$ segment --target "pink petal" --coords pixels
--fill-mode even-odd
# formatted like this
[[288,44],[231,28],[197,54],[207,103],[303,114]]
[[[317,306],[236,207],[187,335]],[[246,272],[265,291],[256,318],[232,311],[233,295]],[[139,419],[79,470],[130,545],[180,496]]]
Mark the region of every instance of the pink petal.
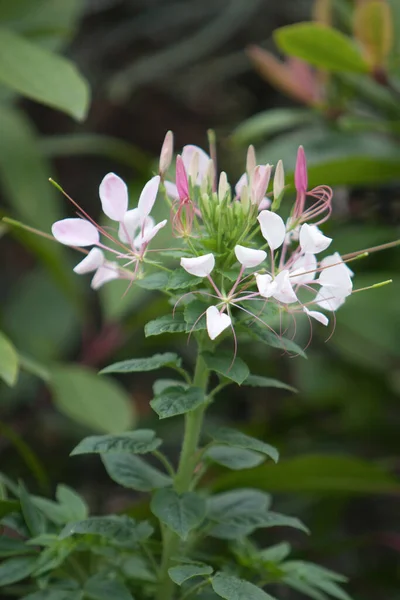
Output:
[[122,221],[124,215],[128,208],[128,192],[126,184],[122,179],[113,173],[108,173],[103,179],[99,188],[99,193],[103,211],[109,218],[115,221]]
[[260,165],[255,168],[252,179],[251,194],[251,198],[252,204],[259,204],[263,199],[267,191],[272,169],[271,165],[267,164],[268,165]]
[[303,311],[309,316],[314,319],[318,321],[325,326],[329,325],[329,320],[327,316],[322,313],[318,311],[308,310],[307,307],[303,307]]
[[100,249],[96,248],[92,248],[87,256],[80,262],[76,265],[73,271],[78,274],[83,274],[91,272],[96,270],[103,264],[104,260],[104,254]]
[[167,223],[167,219],[165,219],[152,227],[146,231],[144,233],[142,240],[141,245],[148,244],[155,236]]
[[232,322],[230,316],[224,313],[220,313],[216,306],[210,306],[206,312],[206,321],[207,331],[209,336],[212,341],[217,337],[226,329],[230,326]]
[[86,220],[78,218],[69,218],[55,222],[52,227],[52,233],[56,240],[65,245],[82,247],[87,246],[99,244],[99,233],[95,225]]
[[237,259],[243,267],[247,268],[256,267],[265,260],[267,256],[266,252],[262,250],[252,249],[247,248],[240,245],[236,245],[234,249],[235,253]]
[[148,181],[145,185],[141,193],[138,203],[138,207],[140,215],[141,221],[143,223],[145,219],[150,213],[154,205],[157,195],[160,181],[160,177],[157,175]]
[[258,206],[258,210],[260,211],[264,210],[269,209],[272,203],[270,199],[266,197],[264,197]]
[[241,196],[242,191],[245,186],[248,186],[248,178],[247,173],[243,173],[239,180],[238,181],[235,186],[235,193],[237,198],[240,198]]
[[181,201],[186,201],[189,197],[189,188],[187,172],[183,162],[182,158],[179,154],[176,159],[176,186],[178,191],[178,195]]
[[100,288],[104,284],[108,282],[119,278],[119,271],[117,263],[115,262],[106,261],[100,268],[98,268],[91,282],[91,287],[96,290]]
[[322,234],[318,227],[314,225],[309,225],[305,223],[301,226],[299,236],[299,240],[301,248],[304,253],[316,254],[323,251],[328,248],[332,241],[332,239]]
[[195,276],[200,277],[205,277],[209,275],[212,271],[215,265],[215,260],[214,255],[211,253],[203,256],[189,258],[181,258],[180,264],[187,272]]
[[286,230],[284,222],[280,216],[268,210],[264,210],[259,213],[258,218],[260,225],[262,234],[268,243],[269,247],[274,250],[280,247],[283,243],[285,238]]
[[175,183],[168,181],[164,181],[164,184],[168,197],[174,200],[178,200],[179,199],[179,195],[177,187]]
[[200,147],[193,145],[186,145],[182,151],[182,159],[186,172],[189,172],[189,168],[195,154],[197,153],[198,157],[198,171],[197,184],[200,185],[201,181],[207,174],[209,163],[210,157]]
[[299,194],[303,194],[307,192],[308,185],[307,162],[303,146],[300,146],[298,150],[296,163],[295,170],[295,185],[296,189]]
[[118,237],[122,243],[132,245],[132,243],[138,228],[140,227],[140,214],[138,208],[134,208],[126,212],[119,226]]

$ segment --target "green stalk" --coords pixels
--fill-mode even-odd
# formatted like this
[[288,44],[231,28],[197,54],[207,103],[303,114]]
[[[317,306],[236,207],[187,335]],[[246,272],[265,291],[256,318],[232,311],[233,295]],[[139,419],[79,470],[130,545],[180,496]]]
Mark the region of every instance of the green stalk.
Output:
[[[202,426],[204,414],[207,405],[205,403],[185,416],[185,424],[184,435],[179,464],[176,476],[174,480],[174,489],[179,493],[183,493],[191,490],[191,484],[198,458],[197,452]],[[170,559],[178,553],[180,540],[175,533],[168,529],[164,528],[162,560],[160,570],[160,576],[156,600],[172,600],[175,585],[168,575],[168,570],[173,564]],[[201,356],[201,348],[199,343],[198,353],[193,381],[193,385],[202,389],[206,392],[209,374],[209,372]]]

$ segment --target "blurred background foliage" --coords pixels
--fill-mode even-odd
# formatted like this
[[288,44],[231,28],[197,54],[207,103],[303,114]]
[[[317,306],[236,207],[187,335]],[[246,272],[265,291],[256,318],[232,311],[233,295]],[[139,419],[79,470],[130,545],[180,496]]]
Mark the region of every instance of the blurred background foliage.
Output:
[[[309,161],[310,183],[334,185],[334,215],[327,229],[341,254],[398,239],[400,204],[400,3],[396,0],[246,0],[34,0],[0,0],[0,169],[1,215],[49,233],[51,222],[74,212],[66,200],[47,180],[53,176],[92,216],[99,216],[97,189],[102,176],[112,169],[128,181],[132,199],[153,171],[166,129],[175,131],[177,149],[188,142],[206,146],[206,129],[215,128],[219,142],[220,167],[228,171],[232,182],[240,175],[247,144],[255,143],[259,162],[275,163],[282,157],[290,183],[298,144],[304,144]],[[278,508],[300,516],[312,530],[311,538],[292,537],[297,555],[340,570],[351,578],[350,590],[355,598],[394,600],[398,598],[400,538],[399,495],[400,364],[399,253],[393,248],[354,263],[359,288],[393,277],[391,286],[354,295],[338,313],[338,324],[329,344],[316,326],[307,359],[289,359],[264,346],[243,347],[242,354],[254,372],[281,379],[300,391],[241,389],[221,396],[209,419],[229,419],[279,447],[283,459],[278,466],[267,465],[238,474],[222,470],[211,473],[210,484],[217,490],[243,484],[273,491]],[[126,296],[119,282],[108,283],[99,295],[90,291],[88,282],[72,274],[73,252],[4,221],[1,225],[0,350],[0,454],[2,471],[50,492],[60,480],[75,486],[87,497],[95,512],[127,509],[136,514],[142,509],[138,499],[111,486],[94,459],[68,459],[72,445],[88,432],[119,431],[139,423],[155,425],[149,406],[153,377],[97,377],[97,370],[111,361],[149,355],[158,350],[179,350],[189,363],[193,357],[184,337],[175,349],[167,336],[144,338],[143,325],[169,306],[154,292],[134,285]],[[159,424],[171,457],[175,457],[178,423]],[[307,344],[308,324],[298,322],[298,342]],[[268,531],[267,544],[279,538]],[[170,241],[166,232],[160,246]]]

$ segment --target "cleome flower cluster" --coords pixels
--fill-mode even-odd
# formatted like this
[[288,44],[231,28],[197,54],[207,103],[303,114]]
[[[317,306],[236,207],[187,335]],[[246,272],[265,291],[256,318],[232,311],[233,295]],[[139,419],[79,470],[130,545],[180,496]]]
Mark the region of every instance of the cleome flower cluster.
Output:
[[[159,231],[168,224],[181,252],[180,266],[193,277],[192,289],[178,300],[197,293],[207,304],[197,320],[206,315],[206,326],[209,337],[213,340],[230,327],[236,341],[234,323],[238,310],[269,327],[265,316],[272,306],[289,315],[305,314],[311,324],[312,318],[327,327],[330,315],[335,312],[353,291],[353,273],[338,252],[328,253],[333,240],[319,229],[331,215],[332,191],[327,185],[308,190],[307,164],[303,147],[298,149],[295,173],[296,200],[284,219],[279,213],[286,189],[283,163],[279,161],[276,166],[257,164],[254,148],[250,146],[247,153],[246,170],[233,188],[223,171],[217,177],[215,151],[211,146],[210,156],[197,146],[189,145],[176,157],[174,179],[168,178],[173,156],[173,133],[168,132],[160,154],[159,174],[150,179],[141,192],[137,207],[129,209],[128,191],[123,179],[112,173],[106,174],[100,185],[99,192],[103,213],[113,222],[114,227],[99,225],[78,206],[78,217],[57,221],[52,228],[53,235],[59,242],[84,251],[86,255],[73,270],[78,274],[93,273],[91,285],[95,289],[114,279],[124,279],[131,282],[143,276],[145,267],[168,269],[170,265],[148,259],[149,246]],[[150,214],[159,193],[163,195],[171,217],[156,223]]]

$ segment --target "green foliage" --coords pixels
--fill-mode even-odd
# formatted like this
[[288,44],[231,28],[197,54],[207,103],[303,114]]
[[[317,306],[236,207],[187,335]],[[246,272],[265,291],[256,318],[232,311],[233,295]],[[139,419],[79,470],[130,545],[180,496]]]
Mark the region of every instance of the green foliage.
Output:
[[173,386],[164,390],[149,403],[153,409],[158,415],[160,419],[168,418],[187,413],[194,410],[198,407],[205,403],[205,399],[204,392],[200,388],[194,387]]
[[0,378],[10,386],[15,385],[18,376],[19,362],[18,355],[14,347],[5,335],[0,332]]
[[206,515],[206,502],[201,496],[193,492],[189,492],[180,494],[171,489],[161,489],[156,492],[153,497],[150,505],[153,513],[165,525],[182,539],[186,540],[190,532],[201,525]]
[[170,314],[156,319],[150,322],[145,325],[145,333],[146,337],[157,335],[160,335],[164,333],[178,333],[186,331],[186,323],[182,313],[176,312],[174,315]]
[[203,563],[192,563],[188,564],[184,564],[173,567],[171,567],[168,571],[170,577],[176,584],[180,586],[186,581],[190,579],[195,577],[211,575],[213,572],[213,568],[210,566]]
[[120,516],[113,515],[106,517],[91,517],[85,520],[67,524],[58,536],[61,540],[77,534],[82,535],[90,534],[102,537],[113,543],[127,545],[134,545],[150,536],[153,531],[152,527],[145,521],[138,523],[134,520],[124,515]]
[[91,436],[81,441],[71,452],[71,456],[90,453],[104,454],[113,453],[123,453],[144,454],[155,451],[161,444],[162,440],[158,438],[153,430],[145,429],[132,431],[124,434],[116,435]]
[[226,378],[231,380],[240,385],[247,379],[250,374],[250,372],[247,366],[241,358],[235,357],[231,354],[223,352],[218,352],[214,354],[206,352],[201,355],[209,369],[214,371]]
[[124,487],[145,492],[171,485],[172,481],[170,477],[148,464],[137,456],[132,456],[128,454],[120,454],[119,453],[102,455],[102,460],[109,476],[117,483]]
[[121,373],[140,372],[156,370],[164,366],[180,367],[181,363],[181,360],[176,353],[167,352],[162,354],[157,354],[149,358],[132,359],[112,364],[103,369],[100,373]]
[[273,447],[266,443],[251,437],[239,431],[229,428],[224,427],[210,432],[210,436],[217,442],[238,448],[249,450],[263,454],[271,458],[275,462],[277,462],[279,457],[278,451]]
[[5,559],[0,565],[0,586],[6,586],[18,582],[27,578],[34,570],[36,561],[35,557],[28,556],[26,557],[20,557]]
[[130,591],[124,584],[117,580],[108,579],[105,575],[100,573],[93,576],[86,581],[84,589],[85,596],[90,600],[108,600],[112,598],[114,600],[133,600],[133,597]]
[[218,445],[214,445],[207,450],[204,456],[214,462],[233,470],[239,470],[253,468],[263,463],[265,459],[263,455],[248,449],[233,448],[230,446]]
[[285,383],[275,379],[256,375],[251,375],[245,380],[244,385],[252,387],[271,387],[275,388],[284,389],[292,392],[297,393],[297,389]]
[[264,592],[259,588],[249,582],[221,572],[216,574],[212,579],[212,587],[216,594],[226,600],[276,600],[271,596]]

